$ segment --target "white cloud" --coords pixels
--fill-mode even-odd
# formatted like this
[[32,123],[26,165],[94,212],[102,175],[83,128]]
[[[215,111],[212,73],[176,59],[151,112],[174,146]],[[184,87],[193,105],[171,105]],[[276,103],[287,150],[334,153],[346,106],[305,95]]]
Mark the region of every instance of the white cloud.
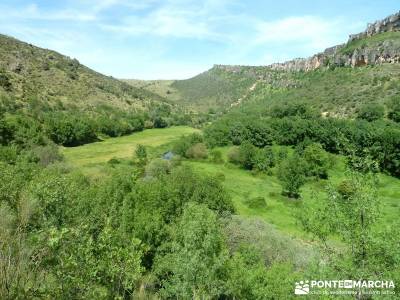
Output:
[[291,17],[269,22],[259,22],[256,25],[257,34],[255,40],[255,44],[276,43],[294,43],[307,44],[311,47],[316,48],[328,46],[327,43],[337,39],[338,35],[342,34],[341,28],[343,28],[343,22],[339,19],[327,20],[313,16],[302,16],[298,17]]
[[[60,2],[56,5],[48,6],[33,4],[19,7],[12,4],[0,4],[0,11],[7,11],[0,20],[0,30],[23,40],[73,56],[99,71],[119,77],[133,76],[147,78],[179,78],[192,76],[213,63],[221,63],[262,65],[285,60],[300,56],[308,56],[346,40],[346,33],[357,32],[360,24],[350,24],[339,18],[327,19],[314,16],[293,16],[270,21],[253,15],[244,9],[246,5],[236,0],[69,0],[68,4]],[[200,47],[196,57],[184,52],[187,57],[178,59],[182,45],[189,43],[194,39]],[[183,43],[178,39],[187,39]]]
[[143,35],[147,34],[164,37],[190,38],[217,40],[222,39],[225,37],[217,31],[218,21],[222,19],[225,13],[225,6],[233,4],[225,0],[188,1],[168,0],[161,3],[147,14],[143,15],[132,15],[124,18],[117,24],[101,24],[101,28],[117,33],[128,35]]

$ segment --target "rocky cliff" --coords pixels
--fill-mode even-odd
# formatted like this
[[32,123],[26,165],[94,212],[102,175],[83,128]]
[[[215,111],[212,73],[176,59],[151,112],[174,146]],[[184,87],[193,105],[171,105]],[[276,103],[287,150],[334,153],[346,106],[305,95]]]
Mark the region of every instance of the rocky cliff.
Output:
[[[352,66],[371,65],[385,63],[400,63],[400,11],[384,19],[368,25],[366,30],[358,34],[350,35],[349,39],[347,43],[329,48],[323,52],[306,59],[300,58],[282,63],[276,63],[269,66],[271,69],[289,71],[310,71],[321,67],[336,66]],[[383,36],[389,33],[394,33],[390,36]]]

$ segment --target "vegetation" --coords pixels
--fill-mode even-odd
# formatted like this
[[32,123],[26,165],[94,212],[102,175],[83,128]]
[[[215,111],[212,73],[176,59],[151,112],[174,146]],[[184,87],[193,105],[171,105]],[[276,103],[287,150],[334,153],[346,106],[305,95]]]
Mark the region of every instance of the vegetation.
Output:
[[[191,79],[171,82],[122,82],[101,75],[64,56],[0,36],[0,248],[0,299],[292,299],[295,282],[308,278],[335,279],[400,280],[398,228],[400,184],[399,64],[372,67],[323,69],[310,72],[282,72],[263,67],[218,66]],[[397,32],[347,44],[343,51],[373,46],[390,37],[397,44]],[[200,127],[209,122],[203,131],[186,125]],[[397,285],[393,292],[400,292]]]

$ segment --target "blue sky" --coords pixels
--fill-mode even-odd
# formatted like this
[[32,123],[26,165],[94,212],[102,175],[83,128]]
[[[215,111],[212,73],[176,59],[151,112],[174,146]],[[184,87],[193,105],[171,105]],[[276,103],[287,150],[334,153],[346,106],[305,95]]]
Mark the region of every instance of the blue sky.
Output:
[[230,64],[263,65],[299,57],[306,57],[332,46],[346,41],[349,34],[362,31],[368,22],[372,22],[400,10],[399,0],[366,1],[286,0],[141,0],[67,0],[63,1],[45,0],[0,0],[0,33],[6,34],[41,47],[48,48],[78,59],[82,63],[102,73],[120,78],[155,79],[177,79],[188,78],[208,69],[214,64]]

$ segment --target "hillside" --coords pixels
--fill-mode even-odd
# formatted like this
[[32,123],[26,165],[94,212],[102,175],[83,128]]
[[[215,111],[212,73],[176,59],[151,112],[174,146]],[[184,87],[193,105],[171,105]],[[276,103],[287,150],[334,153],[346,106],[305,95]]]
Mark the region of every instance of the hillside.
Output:
[[214,67],[192,78],[184,80],[159,80],[153,81],[131,80],[123,80],[133,86],[142,88],[166,98],[173,102],[184,106],[187,110],[204,112],[207,111],[216,111],[226,109],[233,103],[237,102],[253,86],[257,79],[252,67],[240,69],[238,72],[231,70],[227,71],[219,65],[215,65]]
[[0,94],[9,96],[16,100],[16,104],[25,107],[30,103],[34,102],[38,105],[56,110],[85,109],[95,110],[100,107],[107,106],[124,110],[145,110],[157,103],[166,102],[163,98],[144,89],[133,87],[114,78],[105,76],[90,69],[81,64],[76,60],[62,55],[54,51],[39,48],[4,35],[0,35]]
[[286,62],[257,67],[247,66],[216,65],[211,69],[190,79],[174,81],[132,81],[133,84],[170,99],[194,110],[206,111],[210,109],[222,110],[237,106],[252,99],[268,99],[272,101],[286,101],[305,100],[325,114],[329,112],[335,115],[351,116],[362,103],[379,102],[383,104],[398,92],[399,83],[397,79],[400,69],[400,13],[396,13],[382,20],[369,24],[366,30],[358,34],[350,35],[347,43],[331,47],[322,52],[305,59],[301,58],[291,60]]

